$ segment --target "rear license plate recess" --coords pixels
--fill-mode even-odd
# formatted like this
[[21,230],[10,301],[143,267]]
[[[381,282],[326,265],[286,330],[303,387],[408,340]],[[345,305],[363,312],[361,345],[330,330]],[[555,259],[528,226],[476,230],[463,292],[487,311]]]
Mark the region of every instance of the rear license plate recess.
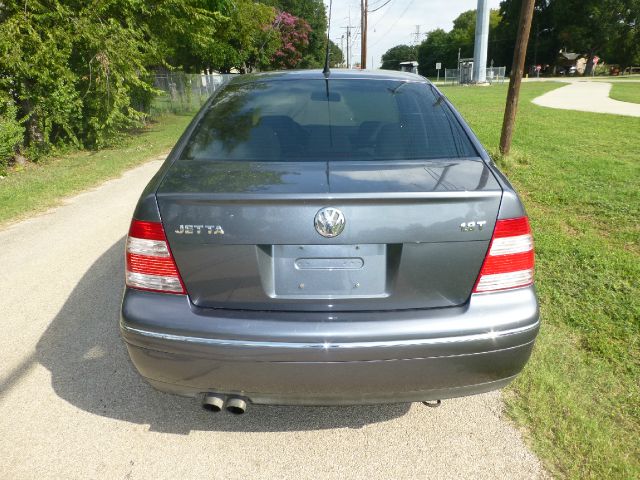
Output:
[[371,298],[387,296],[386,288],[387,270],[387,246],[383,244],[364,244],[362,245],[274,245],[273,250],[274,296],[280,298]]

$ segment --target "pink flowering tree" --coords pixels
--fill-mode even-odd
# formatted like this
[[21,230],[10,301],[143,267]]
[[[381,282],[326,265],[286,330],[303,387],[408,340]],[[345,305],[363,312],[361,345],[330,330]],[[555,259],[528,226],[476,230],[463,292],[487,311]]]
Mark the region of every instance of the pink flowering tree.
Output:
[[273,28],[279,32],[281,42],[279,47],[273,55],[271,62],[272,68],[283,69],[296,68],[302,59],[304,50],[308,47],[311,28],[306,21],[287,12],[282,11],[278,13],[274,21]]

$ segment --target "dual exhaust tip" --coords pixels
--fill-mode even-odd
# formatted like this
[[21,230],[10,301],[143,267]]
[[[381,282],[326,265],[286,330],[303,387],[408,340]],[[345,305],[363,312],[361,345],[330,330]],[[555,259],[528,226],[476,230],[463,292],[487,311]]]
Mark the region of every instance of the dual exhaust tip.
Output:
[[245,400],[239,397],[231,397],[227,399],[223,396],[211,393],[207,393],[203,396],[202,403],[202,407],[206,410],[215,413],[219,412],[225,409],[230,413],[238,416],[246,412],[247,404]]

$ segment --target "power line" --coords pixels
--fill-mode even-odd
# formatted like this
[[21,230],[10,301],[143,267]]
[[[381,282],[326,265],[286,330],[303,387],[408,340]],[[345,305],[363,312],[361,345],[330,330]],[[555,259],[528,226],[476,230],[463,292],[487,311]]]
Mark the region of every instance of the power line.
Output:
[[373,27],[374,32],[376,28],[385,17],[385,15],[382,15],[378,20],[373,26]]
[[386,0],[379,0],[377,1],[375,0],[371,2],[371,8],[375,8],[381,4],[381,3],[385,1]]
[[414,2],[414,0],[410,0],[409,2],[403,11],[400,15],[394,22],[388,30],[383,34],[381,38],[372,44],[371,47],[375,46],[376,45],[382,41],[386,36],[397,24],[400,20],[406,13],[410,7]]
[[373,13],[383,8],[387,5],[394,0],[387,0],[387,1],[382,4],[382,5],[375,7],[371,10],[368,10],[368,13]]

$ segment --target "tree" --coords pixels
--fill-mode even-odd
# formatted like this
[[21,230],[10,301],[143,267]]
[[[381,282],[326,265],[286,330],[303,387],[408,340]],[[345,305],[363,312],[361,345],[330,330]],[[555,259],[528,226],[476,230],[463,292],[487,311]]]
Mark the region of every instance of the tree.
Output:
[[380,68],[390,70],[400,70],[400,63],[406,61],[417,61],[417,52],[415,46],[402,45],[394,46],[382,55],[382,64]]
[[[205,67],[219,71],[223,73],[228,73],[233,69],[243,72],[249,72],[257,67],[268,68],[273,55],[280,45],[280,31],[273,26],[276,19],[276,12],[273,7],[247,0],[234,0],[235,4],[228,16],[221,20],[218,30],[214,36],[214,45],[203,52],[202,61]],[[202,70],[202,65],[197,71]]]
[[[426,39],[418,46],[419,73],[426,76],[436,76],[435,64],[438,62],[442,63],[444,68],[457,68],[458,53],[463,58],[473,58],[475,37],[476,10],[472,10],[461,13],[454,21],[452,30],[448,32],[438,29],[428,32]],[[495,33],[500,20],[500,13],[496,10],[491,10],[490,15],[489,50],[489,58],[493,58],[498,50],[502,48],[501,42],[495,42]]]
[[282,69],[298,67],[302,60],[303,56],[303,52],[309,44],[309,36],[311,29],[309,25],[306,21],[287,12],[279,12],[274,21],[274,29],[278,31],[280,35],[280,46],[274,53],[271,62],[271,67]]
[[0,175],[4,175],[6,167],[10,159],[14,157],[17,148],[22,142],[24,134],[24,128],[17,118],[17,109],[13,102],[10,98],[0,98]]
[[333,42],[334,41],[329,40],[330,54],[330,67],[333,68],[341,67],[344,65],[345,61],[342,51],[338,45]]
[[419,73],[425,76],[432,76],[436,74],[435,66],[437,62],[441,62],[444,68],[455,68],[457,60],[457,50],[454,44],[452,44],[449,34],[441,29],[437,29],[428,33],[427,37],[418,48]]
[[[33,158],[57,145],[70,144],[86,147],[101,147],[114,141],[121,133],[144,124],[146,109],[156,92],[152,87],[153,73],[159,69],[176,69],[197,73],[205,69],[250,71],[255,68],[323,66],[325,52],[326,12],[322,0],[148,0],[104,0],[97,2],[74,0],[4,0],[0,7],[0,124],[4,130],[0,136],[0,163],[5,163],[8,155],[20,148]],[[339,59],[333,44],[334,58]]]
[[[275,8],[248,0],[108,0],[87,3],[80,0],[5,0],[0,11],[0,97],[5,103],[0,110],[1,122],[6,125],[18,121],[18,128],[12,128],[12,132],[24,132],[24,137],[18,144],[34,157],[58,144],[72,143],[78,146],[98,147],[111,143],[122,131],[142,125],[145,118],[144,105],[149,103],[155,92],[151,86],[150,75],[157,68],[179,68],[189,72],[198,72],[205,68],[250,70],[257,65],[268,64],[278,45],[279,35],[268,28],[275,17]],[[13,145],[15,137],[12,133],[6,141]]]
[[[117,131],[135,126],[141,119],[141,114],[131,107],[131,91],[151,89],[142,79],[146,71],[145,65],[153,59],[158,59],[156,47],[145,39],[145,29],[135,28],[136,9],[127,7],[126,2],[106,2],[88,6],[80,2],[68,1],[40,2],[35,0],[27,3],[12,1],[4,6],[0,26],[0,90],[12,98],[26,127],[26,143],[37,151],[46,150],[50,145],[66,141],[78,144],[101,145]],[[109,8],[119,9],[118,17],[111,16]]]
[[620,63],[627,67],[637,57],[640,47],[637,42],[640,17],[640,0],[555,0],[549,4],[551,18],[555,34],[563,46],[577,52],[586,54],[589,61],[586,74],[590,73],[593,56],[597,54],[603,55],[609,55],[608,63]]
[[[527,53],[527,63],[555,64],[559,50],[565,50],[585,54],[589,57],[588,72],[594,55],[600,56],[609,63],[618,63],[624,67],[640,61],[640,0],[536,0],[531,36]],[[503,0],[500,8],[502,19],[497,30],[498,40],[507,45],[513,45],[515,38],[520,4],[519,0]],[[510,52],[505,52],[505,64],[510,67]]]
[[610,41],[603,50],[605,57],[609,59],[609,63],[618,63],[624,68],[631,66],[640,64],[640,1],[636,0],[629,0],[622,3],[625,5],[621,8],[615,31]]
[[322,0],[261,0],[262,3],[273,6],[278,10],[287,12],[307,22],[311,29],[308,38],[308,45],[301,51],[302,57],[298,68],[322,68],[324,63],[326,44],[326,33],[328,25],[325,6]]

